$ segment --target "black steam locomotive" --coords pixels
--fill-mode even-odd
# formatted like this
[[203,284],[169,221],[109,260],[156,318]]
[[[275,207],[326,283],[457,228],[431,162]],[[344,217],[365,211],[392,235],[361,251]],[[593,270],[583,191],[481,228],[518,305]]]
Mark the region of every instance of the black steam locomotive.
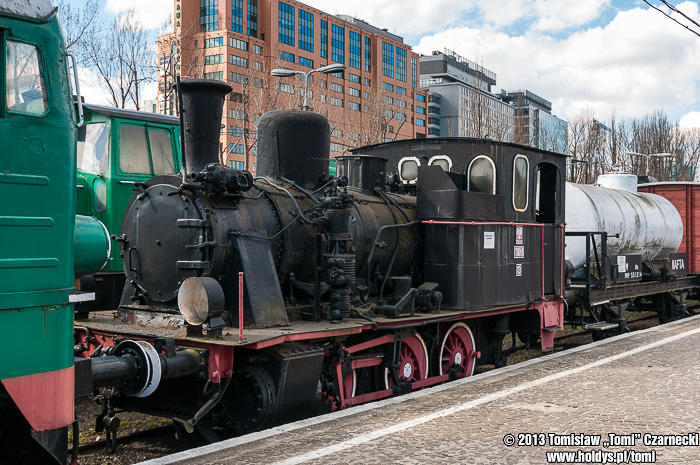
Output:
[[468,169],[460,175],[439,164],[402,167],[416,176],[405,185],[411,195],[393,193],[382,158],[352,156],[338,159],[339,177],[328,175],[330,128],[325,117],[310,112],[278,111],[265,114],[259,121],[258,177],[217,163],[222,100],[231,89],[225,83],[193,80],[181,82],[184,177],[162,176],[138,185],[123,220],[119,237],[127,282],[118,311],[95,312],[75,330],[76,351],[84,360],[76,365],[78,379],[85,379],[84,394],[100,385],[104,411],[97,425],[116,435],[115,409],[135,410],[173,418],[183,429],[209,434],[211,426],[224,426],[243,433],[298,418],[404,393],[473,374],[476,363],[504,365],[503,337],[516,332],[538,334],[543,350],[552,347],[554,333],[564,325],[563,210],[565,156],[494,141],[462,139],[459,149],[468,160]]

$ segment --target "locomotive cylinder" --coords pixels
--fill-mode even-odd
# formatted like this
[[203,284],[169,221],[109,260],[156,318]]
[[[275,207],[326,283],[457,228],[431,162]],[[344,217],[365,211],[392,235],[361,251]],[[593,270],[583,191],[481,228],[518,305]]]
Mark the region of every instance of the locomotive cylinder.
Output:
[[[679,213],[668,200],[658,195],[637,193],[618,189],[608,189],[594,186],[566,183],[566,214],[567,232],[580,232],[603,231],[608,233],[607,251],[609,255],[639,255],[656,260],[668,258],[669,254],[677,251],[683,236],[683,224]],[[566,237],[566,258],[577,268],[584,264],[586,259],[586,237]],[[619,233],[619,238],[610,237]]]

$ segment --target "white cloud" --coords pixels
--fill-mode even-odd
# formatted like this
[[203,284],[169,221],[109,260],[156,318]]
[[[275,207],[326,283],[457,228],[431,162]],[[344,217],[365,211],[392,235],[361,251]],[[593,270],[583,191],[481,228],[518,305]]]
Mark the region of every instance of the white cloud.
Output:
[[126,12],[131,9],[134,9],[136,14],[140,19],[145,29],[150,30],[160,28],[168,19],[172,15],[173,5],[172,0],[107,0],[105,7],[106,10],[116,15]]
[[700,111],[691,111],[682,117],[679,122],[679,126],[682,128],[700,128]]
[[96,73],[86,68],[78,68],[78,74],[79,78],[81,95],[86,103],[101,105],[113,106],[106,87]]
[[585,107],[591,107],[599,117],[608,117],[614,110],[618,116],[636,116],[660,109],[670,112],[674,108],[700,101],[700,90],[696,81],[700,73],[700,39],[655,11],[636,8],[619,12],[609,24],[580,31],[560,40],[532,30],[518,37],[486,29],[461,28],[448,30],[422,39],[416,50],[425,54],[448,47],[496,72],[498,77],[498,86],[507,89],[528,89],[553,102],[553,112],[563,117],[572,117]]

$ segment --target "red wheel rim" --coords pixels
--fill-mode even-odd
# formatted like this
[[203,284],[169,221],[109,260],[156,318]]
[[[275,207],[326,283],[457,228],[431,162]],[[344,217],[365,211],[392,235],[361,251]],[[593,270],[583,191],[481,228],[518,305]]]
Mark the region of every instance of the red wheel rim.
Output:
[[453,364],[458,364],[464,368],[464,372],[458,374],[458,378],[460,378],[473,375],[475,365],[474,361],[478,356],[474,349],[475,345],[473,336],[468,326],[463,323],[456,323],[448,330],[443,339],[440,349],[440,375],[446,374]]
[[[401,340],[399,363],[399,376],[406,378],[409,382],[413,382],[426,379],[428,376],[428,360],[427,349],[425,343],[420,335],[416,335],[405,338]],[[389,374],[389,370],[385,368],[385,385],[387,389],[391,388],[394,384],[393,379]]]
[[356,393],[356,370],[352,370],[351,372],[347,373],[344,377],[343,385],[344,395],[346,399],[353,397],[355,397]]

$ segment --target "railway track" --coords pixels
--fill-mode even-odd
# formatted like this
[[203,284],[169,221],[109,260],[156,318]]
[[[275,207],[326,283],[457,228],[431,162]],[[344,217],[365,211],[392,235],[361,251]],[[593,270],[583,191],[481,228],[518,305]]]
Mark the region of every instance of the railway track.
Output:
[[[174,425],[167,425],[148,428],[119,436],[117,451],[113,454],[106,454],[107,441],[103,438],[88,442],[81,443],[78,449],[79,464],[84,465],[98,465],[131,464],[144,460],[154,458],[178,451],[205,445],[206,441],[198,435],[186,435],[181,438],[176,438]],[[591,335],[592,330],[577,329],[555,336],[555,349],[564,350],[592,342],[587,336]],[[628,325],[632,331],[643,329],[657,325],[657,315],[652,312],[647,312],[628,319]],[[523,343],[519,343],[518,350],[509,357],[509,364],[519,363],[526,360],[544,355],[536,346],[528,348]],[[700,303],[688,307],[688,311],[693,315],[700,311]],[[483,367],[479,372],[489,371],[493,368]],[[221,433],[221,439],[225,439],[228,435]],[[87,429],[92,428],[90,423]]]

